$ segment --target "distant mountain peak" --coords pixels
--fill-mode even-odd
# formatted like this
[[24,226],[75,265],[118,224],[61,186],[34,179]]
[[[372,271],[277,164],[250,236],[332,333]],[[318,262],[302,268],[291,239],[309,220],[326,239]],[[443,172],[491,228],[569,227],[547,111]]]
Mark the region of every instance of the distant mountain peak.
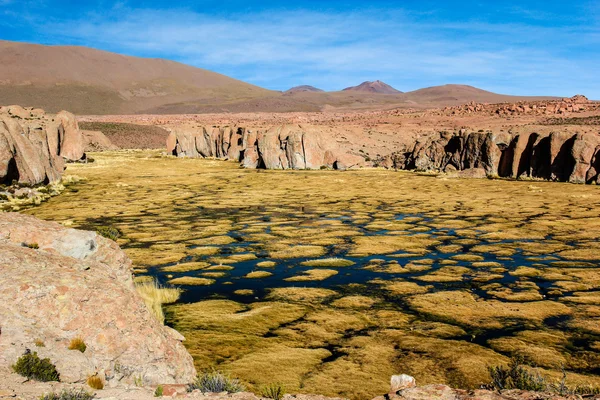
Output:
[[301,86],[296,86],[291,88],[284,92],[284,93],[288,93],[309,92],[323,92],[323,90],[309,85],[299,85]]
[[357,86],[349,87],[342,90],[347,91],[351,91],[371,93],[388,94],[398,94],[402,93],[402,92],[383,82],[379,80],[374,81],[366,81]]

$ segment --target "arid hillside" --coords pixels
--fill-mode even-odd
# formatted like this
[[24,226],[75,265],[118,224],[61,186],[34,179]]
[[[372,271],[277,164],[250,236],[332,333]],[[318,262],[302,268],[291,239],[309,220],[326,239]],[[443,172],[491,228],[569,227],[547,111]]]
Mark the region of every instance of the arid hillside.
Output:
[[75,113],[105,114],[110,113],[134,113],[157,108],[169,104],[185,109],[191,101],[198,107],[271,96],[277,93],[242,82],[217,73],[162,59],[148,59],[125,56],[83,47],[67,46],[46,46],[4,41],[0,41],[0,103],[39,107],[51,111],[70,110]]
[[462,85],[445,85],[404,93],[398,91],[379,81],[367,82],[347,90],[332,92],[293,89],[283,93],[262,88],[210,71],[163,59],[152,59],[133,57],[78,46],[48,46],[5,41],[0,41],[0,104],[17,104],[27,107],[42,108],[52,113],[65,109],[77,114],[99,115],[114,114],[184,114],[207,113],[352,111],[403,108],[430,108],[460,105],[471,101],[494,103],[536,99],[501,95]]

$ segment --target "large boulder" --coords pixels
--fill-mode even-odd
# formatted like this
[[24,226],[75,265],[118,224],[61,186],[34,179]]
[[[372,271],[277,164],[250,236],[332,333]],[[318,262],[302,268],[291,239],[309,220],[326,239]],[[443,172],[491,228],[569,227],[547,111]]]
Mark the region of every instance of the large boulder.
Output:
[[[111,386],[141,382],[145,384],[186,383],[193,381],[195,373],[192,359],[183,346],[181,335],[162,324],[153,317],[136,291],[132,279],[131,262],[115,243],[92,232],[68,229],[56,223],[41,221],[29,216],[7,212],[0,221],[0,296],[2,303],[0,310],[0,367],[9,367],[28,350],[35,351],[42,357],[47,357],[55,364],[63,382],[82,382],[92,375],[98,375]],[[84,352],[68,349],[71,339],[81,338],[87,347]]]
[[80,160],[84,157],[85,151],[85,143],[76,119],[74,115],[66,111],[60,111],[55,117],[60,123],[61,136],[60,151],[60,155],[67,160],[74,161]]
[[63,172],[65,160],[74,161],[85,158],[83,136],[73,115],[66,112],[62,112],[56,115],[48,115],[38,109],[26,109],[19,106],[0,107],[0,184],[9,184],[16,180],[22,184],[33,184],[50,183],[60,180]]
[[594,175],[597,175],[596,168],[597,160],[593,158],[597,153],[600,146],[600,135],[591,135],[577,134],[574,138],[572,146],[569,155],[574,163],[572,171],[568,179],[572,183],[592,183],[594,180]]

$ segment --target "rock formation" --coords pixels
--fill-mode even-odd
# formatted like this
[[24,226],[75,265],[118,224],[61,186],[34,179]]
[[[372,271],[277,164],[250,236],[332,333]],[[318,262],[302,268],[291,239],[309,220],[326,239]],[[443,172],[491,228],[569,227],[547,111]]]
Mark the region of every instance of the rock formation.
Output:
[[[98,375],[110,387],[137,382],[145,384],[190,383],[196,375],[192,358],[181,343],[183,337],[172,329],[164,326],[153,317],[135,290],[130,270],[131,262],[117,244],[92,232],[68,229],[56,223],[40,221],[33,217],[14,213],[5,213],[0,220],[0,296],[2,303],[0,310],[0,367],[9,367],[28,349],[50,359],[56,366],[62,382],[84,382],[89,376]],[[84,352],[69,349],[70,341],[76,338],[82,339],[87,347]]]
[[0,184],[10,184],[13,180],[23,184],[31,184],[50,183],[60,180],[64,167],[64,161],[77,161],[85,158],[83,138],[75,118],[70,112],[62,111],[55,115],[45,114],[44,110],[28,108],[26,109],[19,106],[0,107]]
[[100,131],[82,130],[83,139],[86,152],[101,151],[108,151],[117,150],[120,148],[113,144],[110,139],[106,136]]
[[363,166],[364,158],[350,153],[335,144],[330,143],[322,131],[316,127],[296,125],[282,125],[266,129],[253,129],[241,127],[194,127],[180,126],[172,129],[167,141],[167,152],[180,157],[203,158],[209,157],[237,161],[247,168],[286,169],[310,169],[331,168],[341,170]]
[[600,134],[586,133],[553,132],[548,134],[531,133],[479,132],[468,133],[463,130],[457,132],[442,132],[429,135],[417,140],[415,144],[380,160],[379,165],[389,168],[423,171],[441,171],[446,172],[459,171],[459,175],[486,177],[528,178],[575,183],[600,184]]
[[558,100],[534,101],[525,101],[509,104],[489,104],[470,102],[463,105],[452,107],[445,107],[442,112],[454,115],[467,115],[477,113],[496,115],[502,116],[535,115],[549,115],[575,113],[598,109],[600,104],[589,101],[584,95],[577,95],[570,98],[565,98]]

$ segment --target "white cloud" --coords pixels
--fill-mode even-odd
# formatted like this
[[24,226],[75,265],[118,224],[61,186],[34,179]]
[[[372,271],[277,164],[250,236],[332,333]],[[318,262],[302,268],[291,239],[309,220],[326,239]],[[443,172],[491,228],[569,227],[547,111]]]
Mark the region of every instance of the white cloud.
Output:
[[[581,29],[486,23],[461,24],[416,22],[411,15],[398,11],[373,10],[338,14],[306,11],[266,12],[215,17],[186,10],[165,11],[130,9],[123,4],[111,14],[86,15],[78,20],[69,22],[69,29],[60,30],[61,40],[131,54],[165,57],[220,72],[273,89],[286,89],[292,82],[310,84],[328,89],[339,89],[367,79],[382,79],[404,91],[444,83],[466,83],[505,93],[570,95],[579,92],[591,93],[600,98],[600,83],[595,83],[599,60],[596,52],[584,54],[577,46],[596,48],[600,45],[600,31],[596,25]],[[55,21],[47,22],[47,34],[56,28]]]

